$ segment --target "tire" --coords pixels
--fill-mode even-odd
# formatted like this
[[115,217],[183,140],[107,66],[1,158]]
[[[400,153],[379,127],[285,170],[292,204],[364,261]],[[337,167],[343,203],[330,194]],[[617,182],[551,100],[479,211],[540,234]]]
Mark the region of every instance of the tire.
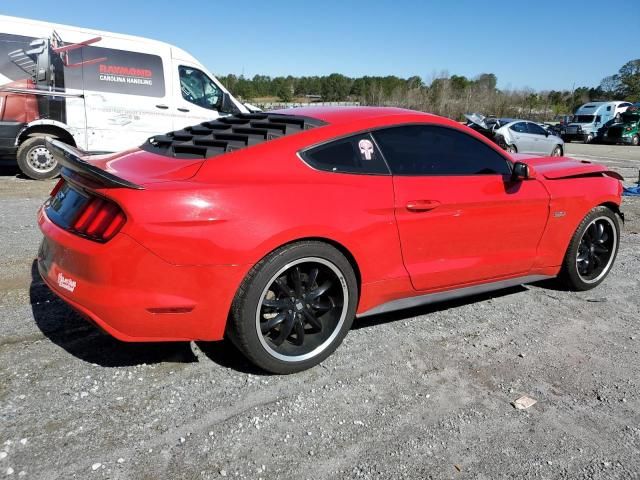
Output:
[[632,137],[632,142],[631,142],[633,146],[637,146],[640,145],[640,136],[637,134]]
[[516,146],[512,144],[508,144],[506,148],[506,151],[511,154],[513,154],[517,153],[517,148]]
[[240,286],[233,302],[227,329],[227,335],[237,348],[255,365],[271,373],[286,374],[302,371],[318,364],[328,357],[340,344],[348,332],[354,320],[358,297],[358,285],[352,266],[343,254],[328,244],[316,241],[304,241],[284,246],[268,255],[251,269]]
[[595,137],[594,136],[592,133],[589,133],[585,138],[584,143],[587,144],[591,143],[593,142]]
[[561,145],[556,145],[553,150],[551,154],[552,157],[558,157],[563,155],[563,150]]
[[[612,267],[619,249],[620,237],[620,225],[618,217],[610,208],[599,206],[591,210],[579,224],[571,240],[565,256],[559,278],[569,289],[579,291],[589,290],[596,287],[605,279]],[[593,265],[593,272],[587,271]],[[607,253],[602,252],[603,248]]]
[[23,174],[32,179],[39,180],[44,180],[53,178],[59,175],[61,167],[46,148],[45,141],[45,137],[48,136],[52,138],[56,138],[55,136],[42,134],[34,134],[22,142],[17,151],[17,162],[19,167]]

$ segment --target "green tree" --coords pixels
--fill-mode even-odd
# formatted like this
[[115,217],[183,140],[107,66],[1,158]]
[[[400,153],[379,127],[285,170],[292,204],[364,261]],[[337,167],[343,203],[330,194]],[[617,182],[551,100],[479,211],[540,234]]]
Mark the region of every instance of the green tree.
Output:
[[321,95],[325,101],[339,101],[346,100],[350,92],[352,80],[342,74],[334,73],[326,77],[323,78]]
[[617,76],[620,83],[619,89],[621,94],[627,99],[632,101],[636,101],[640,100],[640,59],[636,59],[628,62],[620,68]]

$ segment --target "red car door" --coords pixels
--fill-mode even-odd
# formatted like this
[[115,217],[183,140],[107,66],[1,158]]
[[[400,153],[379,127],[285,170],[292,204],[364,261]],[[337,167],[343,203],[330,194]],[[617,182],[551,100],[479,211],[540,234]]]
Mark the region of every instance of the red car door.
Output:
[[459,285],[527,273],[535,260],[537,247],[547,221],[549,206],[549,196],[542,183],[534,179],[519,181],[511,180],[510,162],[496,150],[470,135],[457,129],[428,125],[412,125],[381,130],[373,134],[393,172],[396,217],[404,262],[415,290],[428,290]]

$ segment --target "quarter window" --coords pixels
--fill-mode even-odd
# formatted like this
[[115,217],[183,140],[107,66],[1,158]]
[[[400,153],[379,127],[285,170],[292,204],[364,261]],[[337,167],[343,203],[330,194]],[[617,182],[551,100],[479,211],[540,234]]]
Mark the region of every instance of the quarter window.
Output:
[[209,77],[201,71],[192,67],[180,66],[179,69],[180,85],[182,97],[189,102],[204,108],[212,110],[219,110],[222,95],[221,91]]
[[468,134],[455,129],[428,125],[413,125],[380,130],[373,133],[374,137],[380,148],[393,174],[400,175],[467,175],[490,174],[510,175],[511,171],[509,164],[505,158],[489,146]]
[[328,143],[308,150],[302,154],[303,159],[314,168],[332,172],[389,175],[388,169],[370,134],[361,134]]

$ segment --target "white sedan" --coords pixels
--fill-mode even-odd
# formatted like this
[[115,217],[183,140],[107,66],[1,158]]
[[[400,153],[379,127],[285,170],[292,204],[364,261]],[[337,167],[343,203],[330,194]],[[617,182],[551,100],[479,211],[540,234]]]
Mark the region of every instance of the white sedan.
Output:
[[562,156],[564,152],[564,141],[559,137],[554,135],[539,125],[531,121],[519,120],[515,120],[502,126],[494,131],[496,142],[503,146],[509,153],[530,153],[548,156]]

